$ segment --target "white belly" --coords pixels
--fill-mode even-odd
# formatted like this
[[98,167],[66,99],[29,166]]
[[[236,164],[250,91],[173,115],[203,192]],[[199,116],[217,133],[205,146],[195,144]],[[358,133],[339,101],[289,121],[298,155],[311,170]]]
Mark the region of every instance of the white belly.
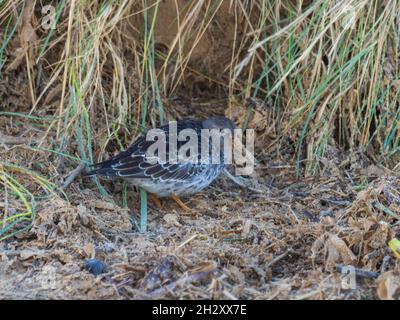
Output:
[[197,176],[193,177],[189,180],[172,180],[160,181],[159,179],[155,180],[148,178],[128,178],[127,181],[131,184],[142,188],[151,193],[155,194],[160,197],[167,197],[173,195],[173,194],[178,196],[191,194],[199,192],[205,188],[218,177],[220,171],[214,171],[210,171],[208,176],[206,179],[201,176]]

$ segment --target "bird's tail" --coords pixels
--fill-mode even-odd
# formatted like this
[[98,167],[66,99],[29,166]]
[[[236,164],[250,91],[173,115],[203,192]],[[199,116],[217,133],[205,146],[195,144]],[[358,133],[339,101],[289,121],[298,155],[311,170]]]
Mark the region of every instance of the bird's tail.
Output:
[[84,177],[89,177],[96,176],[98,174],[98,170],[91,170],[87,168],[92,166],[87,166],[89,167],[86,167],[84,171],[80,174]]
[[111,176],[115,175],[115,171],[112,169],[111,165],[112,161],[110,160],[106,160],[106,161],[98,163],[93,164],[86,167],[86,169],[82,172],[82,176],[86,177],[99,176]]

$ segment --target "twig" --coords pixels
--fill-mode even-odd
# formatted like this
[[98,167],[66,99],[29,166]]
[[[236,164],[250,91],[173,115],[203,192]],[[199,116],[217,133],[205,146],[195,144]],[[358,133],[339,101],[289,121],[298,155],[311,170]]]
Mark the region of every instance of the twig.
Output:
[[198,234],[196,234],[192,236],[191,237],[184,241],[178,246],[176,247],[174,251],[176,252],[177,251],[193,240],[196,238],[197,238]]
[[0,144],[6,144],[13,145],[24,144],[28,142],[28,140],[24,138],[18,137],[10,136],[0,133]]
[[195,282],[200,280],[206,277],[211,274],[214,270],[206,272],[201,271],[191,275],[188,275],[183,278],[178,279],[178,280],[153,291],[149,292],[146,296],[153,298],[157,298],[168,292],[173,290],[176,286],[186,284],[184,283],[191,282]]
[[223,289],[223,293],[228,299],[233,300],[238,300],[238,298],[237,298],[225,289],[224,291]]
[[389,262],[390,262],[391,258],[390,256],[386,255],[383,259],[381,265],[380,272],[383,273],[387,271]]
[[80,163],[77,168],[74,169],[67,178],[61,187],[61,189],[65,190],[65,189],[69,187],[69,186],[80,173],[82,172],[86,165],[84,164],[86,163]]
[[273,260],[266,264],[265,268],[267,268],[271,267],[271,266],[279,261],[288,255],[291,251],[292,250],[287,250],[287,251],[280,255],[274,258]]
[[[365,270],[358,268],[352,266],[352,267],[354,270],[356,276],[362,278],[374,279],[378,277],[380,274],[380,273],[372,271]],[[336,267],[339,272],[343,272],[342,271],[346,266],[341,265],[337,265]]]

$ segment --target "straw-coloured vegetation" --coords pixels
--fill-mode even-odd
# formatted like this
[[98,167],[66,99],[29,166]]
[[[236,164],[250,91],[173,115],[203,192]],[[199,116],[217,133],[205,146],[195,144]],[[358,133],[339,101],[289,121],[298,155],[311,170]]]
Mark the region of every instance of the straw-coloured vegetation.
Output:
[[[355,299],[400,297],[400,283],[396,237],[400,229],[400,186],[398,182],[400,130],[400,0],[272,0],[167,0],[50,1],[28,0],[0,0],[0,274],[0,296],[16,298],[234,298]],[[186,215],[172,202],[164,200],[160,210],[149,201],[149,232],[142,234],[137,231],[139,195],[123,182],[84,179],[78,175],[66,183],[71,172],[81,164],[90,164],[107,158],[124,149],[145,130],[175,119],[208,117],[212,115],[224,115],[235,121],[238,126],[255,129],[255,174],[246,178],[266,192],[242,188],[223,178],[204,191],[186,200],[194,210]],[[92,258],[104,261],[108,270],[96,278],[85,269],[85,261]],[[343,285],[342,267],[356,267],[356,289],[350,290]]]

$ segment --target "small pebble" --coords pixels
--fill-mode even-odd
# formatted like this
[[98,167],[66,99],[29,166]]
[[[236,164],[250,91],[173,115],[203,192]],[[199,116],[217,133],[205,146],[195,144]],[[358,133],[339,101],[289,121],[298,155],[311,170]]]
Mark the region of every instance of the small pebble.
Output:
[[85,264],[85,269],[86,269],[91,273],[96,276],[106,272],[107,265],[102,261],[95,259],[89,259],[91,260],[87,260]]

